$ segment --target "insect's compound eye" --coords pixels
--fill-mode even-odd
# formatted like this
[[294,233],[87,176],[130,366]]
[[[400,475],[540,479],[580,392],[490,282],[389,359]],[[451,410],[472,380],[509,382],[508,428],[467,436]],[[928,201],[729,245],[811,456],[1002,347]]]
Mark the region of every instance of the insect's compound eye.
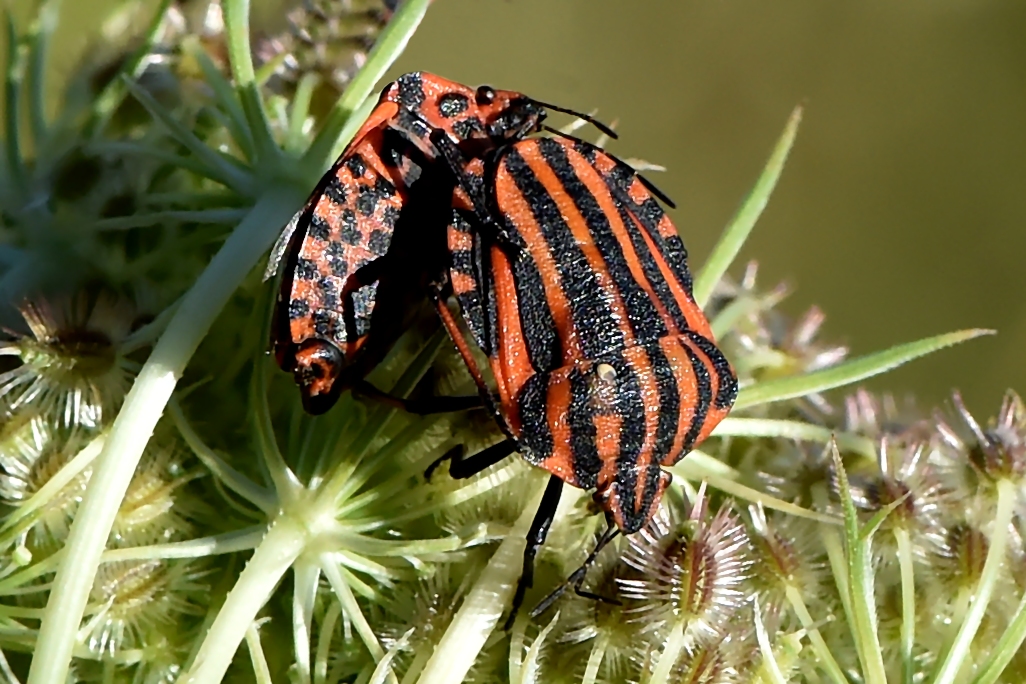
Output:
[[475,98],[476,104],[479,106],[484,106],[492,104],[496,97],[496,93],[494,89],[487,85],[483,85],[477,88]]

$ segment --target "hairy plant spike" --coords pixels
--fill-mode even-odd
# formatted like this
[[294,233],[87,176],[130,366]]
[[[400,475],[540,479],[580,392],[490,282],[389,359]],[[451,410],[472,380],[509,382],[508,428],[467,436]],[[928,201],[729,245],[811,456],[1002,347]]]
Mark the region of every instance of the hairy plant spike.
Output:
[[665,635],[674,623],[685,623],[685,643],[704,643],[728,632],[731,619],[748,600],[742,587],[748,578],[751,564],[748,538],[743,526],[729,506],[724,506],[710,519],[707,513],[708,502],[703,487],[683,524],[674,524],[672,515],[661,510],[650,525],[629,539],[630,545],[624,556],[625,562],[640,573],[639,579],[623,579],[618,582],[626,599],[641,602],[631,609],[629,618],[641,622],[645,631],[654,630]]

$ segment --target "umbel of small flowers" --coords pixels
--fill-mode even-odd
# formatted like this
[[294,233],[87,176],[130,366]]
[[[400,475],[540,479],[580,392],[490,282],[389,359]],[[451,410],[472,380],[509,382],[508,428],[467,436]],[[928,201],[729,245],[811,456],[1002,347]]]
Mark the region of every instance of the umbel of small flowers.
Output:
[[[1026,573],[1020,516],[1026,417],[1021,400],[1010,392],[993,422],[976,421],[955,396],[953,412],[930,414],[860,391],[839,402],[830,392],[984,331],[952,332],[850,360],[843,346],[818,339],[823,313],[815,308],[795,322],[777,311],[786,290],[760,288],[753,264],[736,284],[726,274],[772,192],[795,137],[801,111],[794,112],[753,190],[696,276],[694,292],[743,385],[734,412],[700,449],[676,465],[664,508],[642,532],[608,546],[590,570],[583,597],[569,592],[537,619],[525,609],[507,632],[499,628],[521,571],[524,539],[544,481],[537,470],[514,458],[464,482],[423,472],[454,444],[474,451],[501,438],[487,416],[471,413],[420,418],[346,395],[328,417],[310,418],[265,351],[274,284],[260,283],[260,262],[283,226],[373,105],[376,85],[412,35],[429,1],[301,2],[282,33],[251,31],[246,0],[163,3],[155,15],[140,3],[122,4],[94,40],[107,48],[74,75],[54,117],[44,99],[47,47],[60,13],[53,0],[41,2],[32,24],[9,30],[0,195],[0,302],[5,333],[0,346],[0,672],[10,682],[374,682],[702,682],[708,684],[750,682],[1019,682],[1026,676]],[[437,325],[429,315],[407,332],[370,380],[392,392],[468,393],[473,384]],[[604,522],[585,493],[566,487],[525,606],[548,596],[587,557]]]

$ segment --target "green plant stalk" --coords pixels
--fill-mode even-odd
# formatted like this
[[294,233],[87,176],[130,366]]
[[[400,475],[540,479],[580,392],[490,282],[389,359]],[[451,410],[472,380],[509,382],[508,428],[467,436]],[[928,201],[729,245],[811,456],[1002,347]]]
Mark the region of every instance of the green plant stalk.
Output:
[[697,275],[693,290],[693,295],[697,304],[704,308],[712,294],[713,290],[737,255],[766,206],[780,176],[796,137],[802,114],[802,107],[798,106],[792,111],[784,130],[753,189],[727,227],[706,263]]
[[905,527],[894,527],[893,534],[895,539],[900,570],[902,598],[902,620],[900,637],[904,684],[913,684],[915,670],[913,656],[913,651],[915,635],[915,587],[912,544],[909,532]]
[[732,436],[768,438],[781,438],[815,442],[827,444],[833,439],[842,449],[849,450],[871,459],[876,459],[876,448],[871,439],[852,433],[832,431],[828,428],[791,420],[728,417],[717,425],[712,434],[719,437]]
[[217,684],[221,682],[237,650],[253,623],[260,609],[264,606],[283,576],[306,547],[308,540],[308,530],[297,520],[289,516],[282,516],[271,525],[264,539],[249,560],[211,625],[189,669],[178,681],[182,684]]
[[270,246],[303,198],[303,192],[283,184],[269,190],[227,240],[187,294],[145,363],[114,422],[71,529],[65,548],[66,554],[56,575],[41,625],[27,684],[49,684],[66,680],[76,636],[111,527],[140,457],[186,365],[228,299],[261,256]]
[[773,684],[788,684],[778,664],[764,624],[761,618],[758,602],[756,602],[755,609],[755,624],[757,641],[763,658],[761,670],[765,673],[769,681]]
[[1026,593],[1024,593],[1014,616],[1006,629],[989,655],[980,672],[971,684],[995,684],[1004,670],[1026,640]]
[[848,681],[821,634],[798,589],[795,585],[788,584],[785,589],[785,595],[803,627],[807,631],[813,650],[820,659],[820,665],[826,672],[834,684],[847,684]]
[[863,671],[863,677],[866,684],[886,684],[887,680],[877,633],[877,623],[875,607],[875,579],[872,566],[871,546],[872,534],[881,523],[890,509],[881,510],[864,527],[860,525],[845,469],[835,444],[831,448],[834,467],[838,480],[837,486],[844,515],[846,556],[844,571],[848,579],[847,585],[849,593],[850,618],[853,639]]
[[263,651],[257,624],[253,621],[248,628],[245,637],[251,660],[253,667],[255,680],[257,684],[272,684],[272,680],[269,667]]
[[581,684],[595,684],[601,665],[610,642],[610,636],[608,631],[600,631],[592,647],[581,682]]
[[1002,479],[997,482],[997,508],[993,526],[993,533],[981,577],[970,608],[943,663],[934,680],[934,684],[953,684],[960,668],[969,654],[969,648],[985,614],[1000,573],[1000,568],[1005,559],[1009,528],[1013,515],[1017,489],[1015,483],[1008,479]]
[[668,684],[672,670],[684,648],[684,634],[687,620],[681,617],[674,624],[655,665],[651,677],[647,680],[649,684]]
[[[470,590],[446,631],[442,636],[418,680],[419,684],[461,684],[466,676],[511,598],[522,569],[525,540],[543,493],[540,490],[531,500],[507,534]],[[558,518],[568,497],[563,497],[554,524],[558,524]]]

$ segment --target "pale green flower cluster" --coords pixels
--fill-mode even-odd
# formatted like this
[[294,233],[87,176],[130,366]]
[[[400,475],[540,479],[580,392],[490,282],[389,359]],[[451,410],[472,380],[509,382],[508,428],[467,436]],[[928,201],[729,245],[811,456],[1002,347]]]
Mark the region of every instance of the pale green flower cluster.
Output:
[[[664,508],[646,528],[599,553],[578,596],[571,590],[537,617],[529,610],[580,567],[606,526],[588,494],[567,486],[523,609],[507,631],[502,627],[521,568],[525,538],[546,478],[515,456],[466,481],[423,472],[455,444],[474,451],[501,438],[487,416],[472,412],[419,417],[348,394],[323,418],[306,416],[290,378],[267,353],[274,284],[262,281],[264,261],[275,238],[372,107],[379,80],[413,34],[430,1],[307,1],[291,13],[287,32],[251,43],[247,1],[123,5],[106,25],[142,27],[112,63],[83,65],[53,116],[44,99],[48,42],[61,15],[57,1],[47,0],[24,28],[8,22],[0,199],[0,305],[6,306],[0,364],[0,675],[7,682],[384,683],[530,682],[988,684],[1026,679],[1026,545],[1023,541],[1026,407],[1010,392],[992,422],[976,421],[955,397],[951,411],[932,414],[863,392],[827,393],[986,331],[958,331],[849,360],[846,349],[818,341],[819,310],[790,321],[775,309],[786,292],[758,286],[754,264],[736,281],[725,275],[770,196],[796,134],[800,111],[791,118],[762,175],[706,263],[695,265],[695,294],[742,383],[736,408],[701,448],[676,466]],[[408,330],[371,380],[401,397],[420,385],[443,394],[467,394],[473,384],[438,325]]]

